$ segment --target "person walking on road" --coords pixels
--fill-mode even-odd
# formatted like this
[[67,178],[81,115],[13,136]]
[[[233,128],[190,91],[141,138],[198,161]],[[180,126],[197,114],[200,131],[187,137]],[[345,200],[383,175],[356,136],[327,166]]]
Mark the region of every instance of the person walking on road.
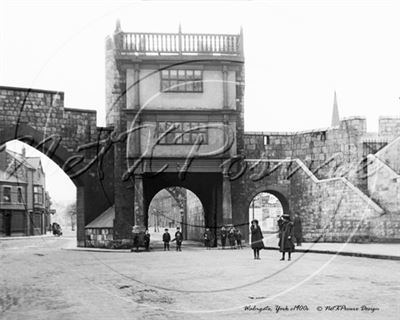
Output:
[[169,252],[170,248],[169,243],[171,241],[171,237],[169,233],[167,228],[166,228],[164,233],[163,235],[164,251],[168,250]]
[[293,235],[293,222],[291,222],[290,217],[288,214],[283,214],[282,218],[282,222],[280,223],[279,238],[279,242],[278,244],[280,252],[282,252],[282,256],[281,261],[285,261],[285,253],[288,252],[288,261],[292,260],[291,259],[291,254],[294,250]]
[[293,222],[293,229],[294,237],[296,240],[296,244],[297,246],[301,246],[302,244],[302,222],[300,217],[298,213],[296,213]]
[[264,249],[263,236],[261,229],[259,226],[258,220],[254,219],[256,220],[251,221],[251,225],[250,229],[251,235],[251,246],[253,250],[254,255],[254,259],[259,260],[260,260],[260,258],[259,253],[261,249]]

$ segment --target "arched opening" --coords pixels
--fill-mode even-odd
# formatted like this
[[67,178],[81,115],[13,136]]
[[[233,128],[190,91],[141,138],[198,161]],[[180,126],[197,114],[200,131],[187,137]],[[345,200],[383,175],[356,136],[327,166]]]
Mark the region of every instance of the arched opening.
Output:
[[153,197],[148,208],[147,220],[149,232],[153,234],[153,240],[161,240],[164,229],[168,228],[170,233],[173,235],[175,233],[176,227],[180,226],[185,240],[202,241],[205,225],[205,219],[203,206],[200,200],[193,192],[186,188],[174,186],[175,187],[168,187],[161,190]]
[[277,196],[270,192],[260,192],[253,197],[250,203],[249,208],[249,222],[255,219],[259,220],[259,224],[263,233],[268,234],[275,234],[278,230],[278,226],[277,222],[279,217],[285,212],[286,212],[285,207],[286,207]]
[[42,235],[51,232],[51,225],[55,222],[59,224],[65,234],[75,237],[77,228],[76,221],[77,217],[76,202],[76,186],[64,171],[54,161],[38,150],[18,140],[11,140],[4,144],[0,150],[0,236],[25,236]]

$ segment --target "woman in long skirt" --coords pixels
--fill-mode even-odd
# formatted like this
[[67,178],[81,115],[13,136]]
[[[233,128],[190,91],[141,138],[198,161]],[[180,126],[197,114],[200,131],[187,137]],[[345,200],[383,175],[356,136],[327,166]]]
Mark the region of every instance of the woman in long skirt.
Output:
[[259,228],[258,220],[252,220],[250,229],[251,235],[251,246],[253,250],[254,255],[254,259],[258,259],[259,261],[260,257],[259,254],[260,250],[264,248],[263,237],[262,232],[260,226]]
[[288,252],[288,261],[292,260],[291,259],[291,254],[294,250],[293,235],[293,222],[291,222],[289,214],[285,214],[281,217],[283,218],[280,224],[279,225],[279,242],[278,244],[280,252],[282,252],[282,256],[281,261],[285,260],[285,253]]

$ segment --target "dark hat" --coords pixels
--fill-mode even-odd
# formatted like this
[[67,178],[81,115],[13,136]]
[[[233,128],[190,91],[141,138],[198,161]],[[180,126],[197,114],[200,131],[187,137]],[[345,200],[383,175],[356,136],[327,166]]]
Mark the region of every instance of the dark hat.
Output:
[[254,223],[259,224],[259,221],[256,219],[255,219],[251,221],[251,223],[256,222]]
[[180,227],[178,225],[176,229],[180,229]]
[[165,231],[168,231],[168,228],[165,228]]

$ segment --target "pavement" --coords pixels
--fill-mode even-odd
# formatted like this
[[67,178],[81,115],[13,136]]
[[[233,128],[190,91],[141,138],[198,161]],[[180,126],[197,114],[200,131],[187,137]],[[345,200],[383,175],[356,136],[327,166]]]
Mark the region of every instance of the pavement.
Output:
[[[316,242],[307,242],[295,247],[295,252],[329,254],[348,256],[352,256],[370,258],[379,259],[400,260],[400,243],[338,243]],[[268,250],[277,250],[279,249],[277,245],[278,241],[276,235],[266,235],[264,239],[265,248]]]
[[[296,246],[295,251],[302,253],[312,253],[338,255],[360,257],[377,259],[400,260],[400,243],[335,243],[313,242],[305,242],[300,246]],[[278,241],[276,234],[266,234],[264,237],[265,250],[279,250],[277,245]],[[119,250],[99,248],[80,248],[70,245],[70,247],[63,249],[68,250],[88,251],[97,252],[130,252],[130,250],[124,249]],[[159,251],[163,250],[163,245],[161,240],[162,234],[153,232],[151,234],[151,250]],[[200,249],[203,250],[205,246],[200,242],[187,240],[183,242],[183,246],[192,250]],[[211,250],[221,250],[221,247],[211,248]],[[248,247],[248,243],[244,243],[244,247]],[[2,238],[0,238],[1,243]]]
[[[299,319],[303,320],[340,319],[368,320],[373,319],[397,320],[400,312],[400,261],[372,259],[336,255],[309,253],[305,254],[295,253],[290,261],[280,261],[280,253],[275,250],[264,250],[261,254],[261,260],[254,260],[252,252],[248,246],[241,250],[206,250],[200,243],[186,241],[181,252],[176,252],[173,243],[170,252],[164,252],[156,235],[153,236],[154,249],[149,252],[127,253],[121,250],[90,252],[75,248],[77,238],[66,233],[61,237],[37,237],[0,241],[0,318],[7,320],[57,319],[62,320],[119,320],[124,319],[157,320],[172,319],[207,320]],[[276,237],[266,237],[267,243],[276,244]]]

